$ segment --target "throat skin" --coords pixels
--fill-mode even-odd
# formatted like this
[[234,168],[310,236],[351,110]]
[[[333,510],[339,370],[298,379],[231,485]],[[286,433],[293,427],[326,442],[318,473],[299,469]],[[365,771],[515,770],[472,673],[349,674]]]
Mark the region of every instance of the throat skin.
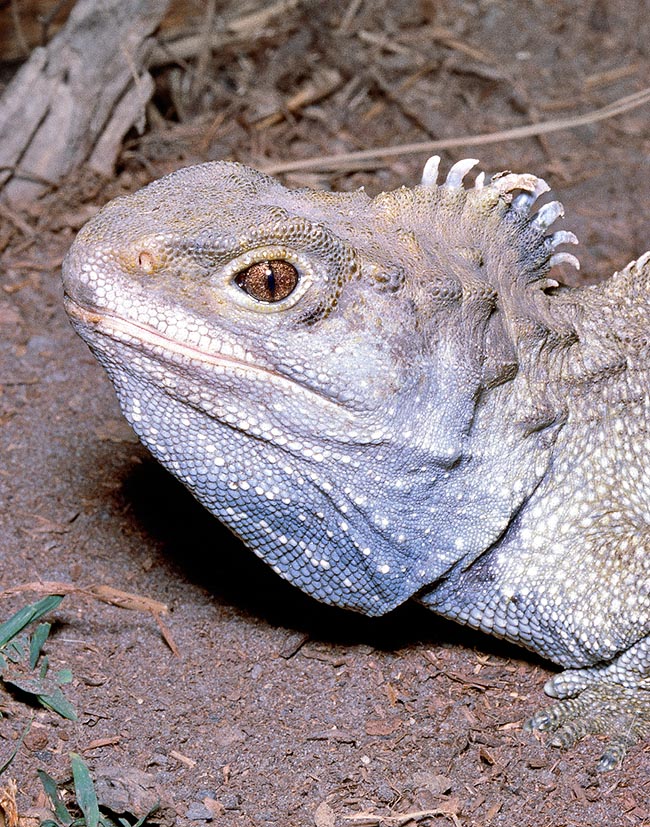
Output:
[[[138,322],[85,310],[68,298],[67,309],[77,328],[98,345],[90,345],[115,384],[124,414],[145,445],[211,511],[225,522],[280,574],[314,596],[371,615],[382,615],[440,579],[459,561],[466,566],[499,540],[542,478],[549,462],[558,425],[527,433],[524,421],[515,422],[521,408],[520,377],[473,400],[469,393],[450,398],[423,373],[401,405],[379,410],[385,427],[373,427],[369,417],[352,417],[332,428],[333,415],[342,418],[344,406],[301,385],[247,359],[206,352],[191,344],[179,343]],[[281,422],[284,409],[306,406],[319,408],[311,423],[275,434],[249,415],[234,417],[222,403],[224,391],[239,383],[245,398],[273,386],[282,402],[275,402],[271,416]],[[306,580],[299,564],[286,568],[291,552],[314,568]],[[442,402],[433,410],[427,401],[436,395]],[[495,409],[503,426],[494,429]],[[279,545],[278,553],[270,553],[269,545]]]

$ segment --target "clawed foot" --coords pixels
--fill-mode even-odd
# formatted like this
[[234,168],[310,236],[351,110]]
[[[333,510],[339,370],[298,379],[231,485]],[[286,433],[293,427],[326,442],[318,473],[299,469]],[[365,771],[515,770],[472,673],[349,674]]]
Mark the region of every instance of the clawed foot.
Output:
[[562,699],[545,710],[537,713],[523,726],[527,730],[536,730],[555,733],[549,744],[567,749],[588,734],[605,735],[611,740],[597,764],[597,770],[602,772],[614,769],[620,765],[629,747],[650,735],[650,691],[646,688],[627,686],[605,681],[597,677],[594,670],[577,670],[564,672],[548,682],[545,688],[547,694]]

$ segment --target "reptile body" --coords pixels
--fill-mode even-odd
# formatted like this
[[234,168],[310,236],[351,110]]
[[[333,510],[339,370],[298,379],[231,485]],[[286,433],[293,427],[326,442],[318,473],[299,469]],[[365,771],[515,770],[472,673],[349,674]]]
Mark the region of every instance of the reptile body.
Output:
[[566,288],[547,275],[554,264],[576,259],[556,247],[577,241],[569,231],[548,232],[563,207],[553,200],[533,212],[547,185],[534,175],[503,174],[462,185],[474,161],[460,161],[439,184],[435,157],[426,166],[421,185],[376,196],[285,189],[275,180],[238,164],[218,162],[182,169],[129,196],[112,201],[80,232],[64,264],[66,306],[74,326],[109,373],[126,417],[145,445],[209,509],[282,576],[321,601],[380,616],[412,597],[447,617],[518,643],[566,668],[545,687],[559,702],[530,722],[538,729],[557,729],[556,744],[568,745],[589,732],[605,733],[611,740],[598,766],[605,770],[618,764],[628,746],[650,734],[650,529],[650,378],[649,373],[650,253],[596,287]]

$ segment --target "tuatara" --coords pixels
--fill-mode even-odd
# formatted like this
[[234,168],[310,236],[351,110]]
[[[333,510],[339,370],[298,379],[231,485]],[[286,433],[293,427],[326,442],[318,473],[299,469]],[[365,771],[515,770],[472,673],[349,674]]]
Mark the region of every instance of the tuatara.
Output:
[[563,208],[554,200],[531,212],[548,185],[533,175],[504,173],[462,184],[475,160],[460,161],[438,185],[438,158],[426,164],[421,185],[378,195],[289,190],[273,179],[236,163],[216,162],[185,168],[107,206],[81,230],[64,263],[66,306],[71,320],[114,382],[124,414],[145,445],[203,504],[281,575],[319,600],[378,616],[413,597],[442,615],[523,645],[566,668],[545,687],[560,702],[533,717],[531,727],[557,730],[554,743],[567,746],[588,732],[606,733],[611,740],[598,766],[605,770],[619,764],[628,745],[650,734],[650,530],[650,353],[650,252],[598,286],[567,288],[548,276],[554,263],[577,260],[556,247],[577,241],[570,231],[547,232]]

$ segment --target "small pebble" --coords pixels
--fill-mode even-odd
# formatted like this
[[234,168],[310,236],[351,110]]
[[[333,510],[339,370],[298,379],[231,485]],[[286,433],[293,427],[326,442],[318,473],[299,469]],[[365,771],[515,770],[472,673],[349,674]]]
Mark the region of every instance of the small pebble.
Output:
[[226,810],[235,810],[239,808],[240,804],[238,796],[233,794],[228,794],[220,797],[220,800]]

